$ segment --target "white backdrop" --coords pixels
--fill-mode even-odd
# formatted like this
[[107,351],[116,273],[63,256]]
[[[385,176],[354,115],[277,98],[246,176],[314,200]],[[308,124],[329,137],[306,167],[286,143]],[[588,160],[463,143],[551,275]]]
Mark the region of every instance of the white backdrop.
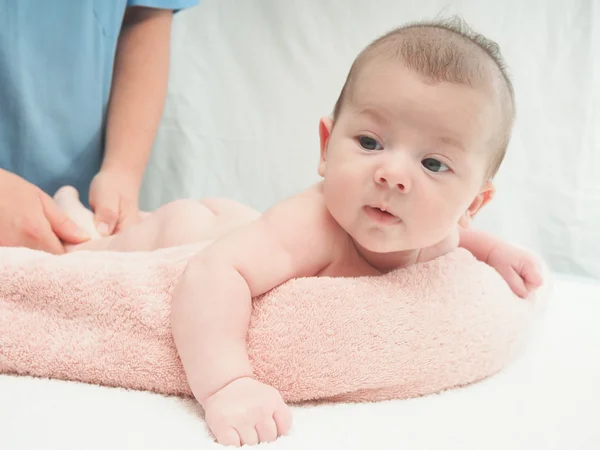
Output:
[[175,19],[171,78],[166,108],[144,184],[141,206],[149,209],[179,197],[225,196],[235,198],[261,210],[317,180],[318,142],[318,117],[330,114],[353,58],[370,40],[407,21],[461,14],[472,27],[498,42],[508,62],[516,90],[518,115],[514,136],[504,164],[496,180],[498,191],[496,198],[479,217],[474,225],[539,252],[553,270],[600,278],[600,0],[461,0],[203,0],[199,6],[178,14]]

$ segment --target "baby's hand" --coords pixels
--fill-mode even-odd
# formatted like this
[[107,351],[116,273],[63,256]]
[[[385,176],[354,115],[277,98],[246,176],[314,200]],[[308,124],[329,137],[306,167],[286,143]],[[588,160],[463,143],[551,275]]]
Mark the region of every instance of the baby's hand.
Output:
[[274,441],[279,436],[286,434],[291,426],[291,410],[284,402],[279,392],[274,388],[253,379],[245,377],[235,380],[211,396],[204,402],[205,418],[207,424],[219,444],[236,446],[247,445],[255,445],[259,443]]
[[542,282],[542,277],[540,267],[538,261],[530,254],[513,246],[506,244],[500,244],[491,251],[487,260],[487,264],[494,268],[505,280],[516,295],[524,298],[541,286]]

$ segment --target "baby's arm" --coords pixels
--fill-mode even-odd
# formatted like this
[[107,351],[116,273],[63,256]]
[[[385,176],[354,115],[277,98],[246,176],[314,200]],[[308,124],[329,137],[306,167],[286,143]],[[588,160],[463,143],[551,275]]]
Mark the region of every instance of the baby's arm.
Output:
[[515,294],[525,297],[539,287],[542,283],[541,270],[538,261],[529,253],[505,242],[489,234],[474,229],[464,229],[459,227],[460,235],[460,246],[471,252],[478,260],[486,263],[498,271],[509,285]]
[[459,227],[459,245],[467,250],[475,256],[475,258],[487,264],[491,251],[502,241],[488,234],[481,231]]
[[314,275],[329,263],[331,244],[328,238],[328,219],[317,197],[304,194],[281,203],[250,224],[216,241],[191,260],[176,288],[172,309],[172,323],[174,339],[193,394],[206,410],[206,421],[219,443],[227,445],[241,445],[269,441],[286,432],[290,425],[289,411],[276,390],[253,379],[253,372],[247,352],[246,337],[250,319],[252,298],[262,294],[291,278]]

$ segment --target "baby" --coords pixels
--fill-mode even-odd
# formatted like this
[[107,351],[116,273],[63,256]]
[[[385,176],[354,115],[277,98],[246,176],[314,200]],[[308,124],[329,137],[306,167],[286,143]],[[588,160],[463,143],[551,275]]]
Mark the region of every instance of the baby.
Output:
[[[205,410],[207,424],[219,443],[236,446],[271,441],[289,431],[292,414],[277,390],[254,379],[247,352],[246,337],[252,306],[250,300],[295,277],[353,277],[379,274],[436,258],[461,246],[500,272],[516,294],[524,297],[542,283],[536,261],[527,254],[492,237],[468,228],[475,214],[491,200],[494,190],[491,180],[502,162],[514,119],[513,91],[495,44],[451,21],[409,25],[388,33],[363,50],[353,64],[332,116],[319,120],[320,156],[318,171],[323,180],[261,214],[232,200],[216,199],[200,201],[182,200],[167,204],[117,234],[104,238],[98,237],[68,250],[148,251],[165,247],[204,242],[203,248],[190,261],[175,290],[172,307],[173,336],[193,394]],[[67,187],[56,193],[56,201],[79,224],[93,233],[92,215],[79,203],[76,191]]]

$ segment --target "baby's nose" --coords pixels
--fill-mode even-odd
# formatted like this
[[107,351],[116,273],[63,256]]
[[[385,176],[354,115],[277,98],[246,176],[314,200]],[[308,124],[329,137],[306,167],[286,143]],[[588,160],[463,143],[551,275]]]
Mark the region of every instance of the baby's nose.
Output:
[[399,191],[403,193],[406,193],[410,191],[411,184],[408,175],[403,171],[379,170],[376,174],[376,180],[377,184],[383,185],[387,185],[390,189],[394,189]]
[[406,189],[406,184],[401,182],[399,183],[390,182],[387,177],[381,176],[378,180],[380,184],[386,184],[391,188],[396,187],[401,191],[405,191]]

